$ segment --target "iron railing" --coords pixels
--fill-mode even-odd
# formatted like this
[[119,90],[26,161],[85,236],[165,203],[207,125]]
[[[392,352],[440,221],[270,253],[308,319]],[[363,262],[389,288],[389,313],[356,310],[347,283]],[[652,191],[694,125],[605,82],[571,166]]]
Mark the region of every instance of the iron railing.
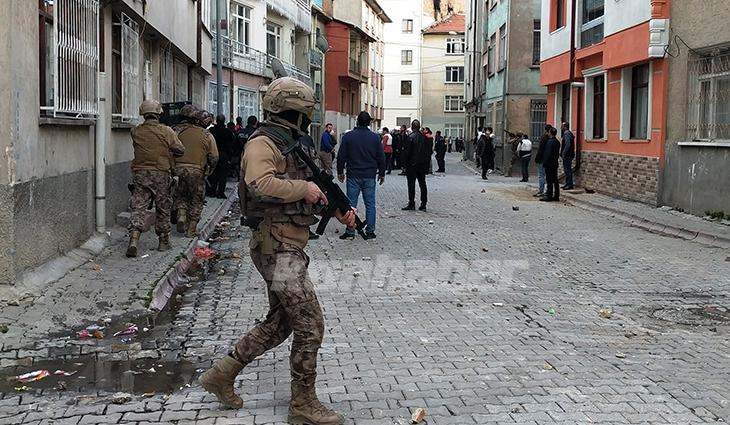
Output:
[[693,58],[688,62],[688,72],[687,137],[691,140],[730,140],[730,52],[726,52]]

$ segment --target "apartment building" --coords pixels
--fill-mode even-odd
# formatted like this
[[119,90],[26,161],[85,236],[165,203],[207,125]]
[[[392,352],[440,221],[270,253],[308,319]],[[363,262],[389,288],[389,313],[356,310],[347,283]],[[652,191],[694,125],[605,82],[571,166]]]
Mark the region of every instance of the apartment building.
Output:
[[659,176],[665,160],[668,66],[666,51],[669,39],[670,6],[666,0],[617,1],[613,0],[542,0],[542,13],[540,81],[548,90],[548,122],[569,122],[577,136],[577,180],[579,184],[603,193],[654,205],[658,204]]
[[8,1],[0,18],[0,39],[14,41],[0,46],[0,63],[5,71],[0,76],[0,95],[6,100],[0,107],[0,116],[6,124],[0,128],[0,149],[3,153],[0,172],[0,284],[11,284],[21,279],[24,271],[78,246],[96,231],[103,231],[128,204],[127,184],[131,181],[130,163],[133,153],[129,130],[138,122],[138,107],[142,100],[150,98],[168,102],[192,100],[202,103],[205,98],[205,80],[210,73],[211,38],[202,25],[203,2],[185,2],[174,8],[166,7],[165,2],[73,0]]

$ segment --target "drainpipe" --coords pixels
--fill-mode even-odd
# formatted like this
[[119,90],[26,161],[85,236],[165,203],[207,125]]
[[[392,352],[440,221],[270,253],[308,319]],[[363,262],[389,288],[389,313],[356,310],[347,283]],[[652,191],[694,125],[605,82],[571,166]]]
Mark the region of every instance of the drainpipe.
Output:
[[98,72],[98,108],[99,112],[95,127],[95,210],[96,231],[99,233],[105,233],[106,217],[105,176],[106,164],[105,154],[106,142],[105,138],[106,132],[106,101],[107,77],[105,72]]
[[[582,97],[584,84],[581,82],[576,85],[574,76],[576,65],[576,60],[575,53],[576,49],[575,42],[576,44],[577,18],[577,4],[576,0],[571,0],[571,35],[570,58],[570,70],[569,81],[571,90],[575,87],[577,88],[576,97],[576,110],[577,116],[575,124],[576,133],[575,138],[576,161],[574,171],[577,172],[580,170],[581,158],[581,150],[582,146],[581,137],[583,115],[581,109],[583,104]],[[573,118],[570,116],[568,122]]]

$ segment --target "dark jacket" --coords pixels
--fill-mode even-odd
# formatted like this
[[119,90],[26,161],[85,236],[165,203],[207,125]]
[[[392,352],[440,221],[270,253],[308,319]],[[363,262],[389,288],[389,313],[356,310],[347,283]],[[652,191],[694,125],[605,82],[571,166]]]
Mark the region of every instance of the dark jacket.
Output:
[[481,158],[483,156],[486,143],[486,135],[483,134],[477,138],[476,145],[476,155]]
[[561,147],[560,142],[554,137],[550,137],[546,142],[544,147],[543,156],[543,163],[546,168],[553,168],[557,169],[560,157],[560,153]]
[[544,159],[544,154],[545,146],[547,142],[550,137],[549,135],[543,134],[539,140],[539,142],[538,149],[536,154],[535,161],[538,164],[542,164]]
[[219,164],[223,164],[232,158],[237,150],[236,146],[237,142],[236,137],[233,132],[223,125],[216,125],[210,129],[210,133],[214,136],[219,153]]
[[570,130],[566,130],[563,134],[563,139],[560,154],[561,157],[570,159],[575,157],[575,138],[573,134]]
[[446,153],[447,149],[447,145],[445,140],[443,136],[436,136],[435,139],[435,152],[440,155],[442,155]]
[[348,177],[359,178],[375,178],[376,175],[385,176],[385,156],[379,135],[365,127],[355,127],[355,129],[346,133],[342,138],[337,158],[337,167],[338,175],[343,175],[346,168]]
[[433,149],[432,145],[433,141],[432,139],[427,139],[425,135],[415,130],[411,135],[409,135],[403,147],[403,151],[401,157],[401,161],[407,166],[427,164],[431,161],[431,154]]

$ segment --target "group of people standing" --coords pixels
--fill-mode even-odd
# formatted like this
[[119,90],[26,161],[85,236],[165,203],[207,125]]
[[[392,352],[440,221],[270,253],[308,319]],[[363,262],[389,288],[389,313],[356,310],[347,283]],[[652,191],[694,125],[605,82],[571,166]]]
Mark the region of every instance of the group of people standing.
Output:
[[[575,144],[575,136],[570,130],[569,123],[566,122],[561,125],[562,143],[557,139],[558,129],[548,124],[545,126],[545,130],[540,139],[538,149],[536,156],[536,161],[538,168],[538,192],[533,196],[540,197],[541,201],[551,202],[559,201],[560,188],[558,173],[560,160],[562,160],[565,177],[565,185],[561,188],[565,190],[570,190],[574,188],[573,175],[573,161],[576,155]],[[547,191],[544,190],[547,183]]]

